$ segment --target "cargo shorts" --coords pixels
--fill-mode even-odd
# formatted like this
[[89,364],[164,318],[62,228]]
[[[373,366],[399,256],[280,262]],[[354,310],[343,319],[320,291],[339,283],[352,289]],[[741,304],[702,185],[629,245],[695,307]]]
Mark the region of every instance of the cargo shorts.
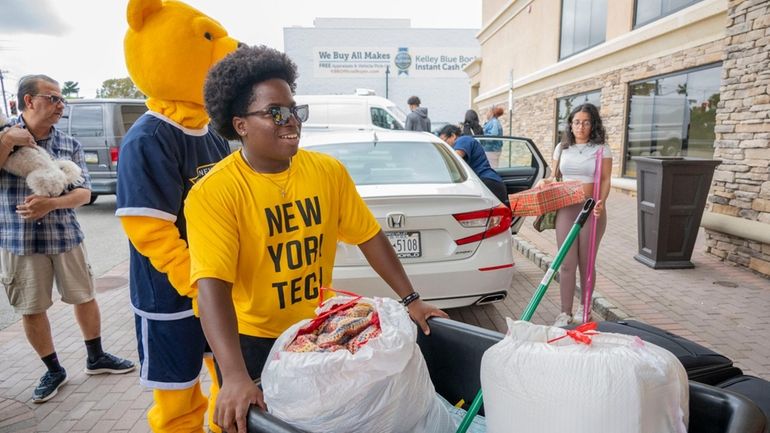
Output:
[[4,249],[0,249],[0,281],[4,287],[10,303],[17,314],[26,315],[44,313],[53,303],[52,293],[54,281],[63,302],[75,305],[89,302],[95,298],[95,292],[91,268],[88,262],[85,247],[83,242],[68,252],[57,254],[50,254],[16,255]]

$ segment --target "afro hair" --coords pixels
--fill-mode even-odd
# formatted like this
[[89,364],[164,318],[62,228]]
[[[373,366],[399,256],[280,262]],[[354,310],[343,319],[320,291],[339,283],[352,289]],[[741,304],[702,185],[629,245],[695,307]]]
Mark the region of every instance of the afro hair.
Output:
[[213,128],[228,140],[235,140],[239,138],[232,124],[233,117],[242,115],[246,113],[253,97],[253,87],[257,84],[272,79],[280,79],[286,81],[290,87],[292,94],[296,89],[297,66],[286,54],[274,49],[262,45],[258,46],[243,46],[231,53],[211,68],[207,76],[204,88],[204,95],[205,107],[211,119]]

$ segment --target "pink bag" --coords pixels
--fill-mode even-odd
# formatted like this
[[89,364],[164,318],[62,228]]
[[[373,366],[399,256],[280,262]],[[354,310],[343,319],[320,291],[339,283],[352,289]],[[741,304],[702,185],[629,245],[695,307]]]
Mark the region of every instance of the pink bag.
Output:
[[553,182],[541,185],[519,193],[513,194],[509,196],[510,206],[514,216],[537,216],[563,208],[574,204],[583,203],[585,200],[585,194],[580,180],[573,181]]

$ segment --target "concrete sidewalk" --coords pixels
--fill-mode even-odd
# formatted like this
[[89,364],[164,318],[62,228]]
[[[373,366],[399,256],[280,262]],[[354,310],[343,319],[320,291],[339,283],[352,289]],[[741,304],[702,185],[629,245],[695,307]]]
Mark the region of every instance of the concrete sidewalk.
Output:
[[[608,227],[597,258],[598,273],[594,310],[610,318],[631,317],[668,330],[712,348],[730,358],[746,373],[770,379],[770,345],[763,336],[770,335],[770,281],[743,269],[733,267],[705,254],[701,235],[693,253],[694,270],[653,270],[632,259],[637,250],[636,199],[614,191],[608,201]],[[147,432],[146,412],[152,400],[152,392],[139,387],[136,371],[122,376],[87,376],[84,372],[86,353],[71,307],[58,301],[49,311],[58,355],[68,373],[69,381],[52,400],[40,405],[31,403],[31,393],[43,371],[43,365],[27,342],[20,321],[0,331],[0,432]],[[505,317],[518,317],[524,310],[556,250],[554,231],[539,233],[532,230],[530,217],[525,223],[520,234],[514,237],[516,269],[509,296],[505,301],[490,305],[448,310],[452,318],[492,329],[505,331]],[[127,283],[128,265],[126,261],[97,279],[98,301],[101,307],[105,350],[137,360],[133,315],[130,308]],[[551,324],[559,311],[558,283],[554,282],[533,317],[533,322]],[[204,374],[205,390],[209,380]]]

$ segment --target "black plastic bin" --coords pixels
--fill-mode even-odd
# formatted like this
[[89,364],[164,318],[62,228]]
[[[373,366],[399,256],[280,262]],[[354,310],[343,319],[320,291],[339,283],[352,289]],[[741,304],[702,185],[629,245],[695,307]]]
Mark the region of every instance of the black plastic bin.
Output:
[[690,415],[688,433],[767,433],[767,421],[763,413],[753,402],[742,395],[712,386],[690,381],[690,400],[689,405]]
[[[431,335],[427,337],[419,331],[417,342],[426,361],[436,391],[453,405],[462,399],[467,404],[463,407],[467,409],[481,387],[480,376],[480,370],[481,362],[484,352],[490,347],[503,339],[504,334],[456,321],[444,319],[430,319]],[[484,412],[482,407],[478,414],[483,416]]]
[[637,171],[638,235],[638,253],[634,258],[638,261],[655,269],[671,269],[694,268],[691,258],[711,182],[715,168],[722,161],[684,157],[633,157]]
[[717,387],[739,394],[747,398],[757,405],[766,417],[769,429],[770,429],[770,381],[765,380],[754,376],[746,375],[742,375],[725,381],[717,385]]
[[[504,337],[501,333],[446,319],[430,319],[431,335],[426,337],[418,331],[418,344],[424,355],[432,380],[437,391],[452,404],[463,398],[468,406],[480,388],[480,364],[484,351]],[[690,381],[690,416],[689,433],[765,433],[766,419],[758,407],[745,397],[716,387]],[[248,425],[248,433],[308,433],[294,428],[284,422],[253,407],[249,414]]]

